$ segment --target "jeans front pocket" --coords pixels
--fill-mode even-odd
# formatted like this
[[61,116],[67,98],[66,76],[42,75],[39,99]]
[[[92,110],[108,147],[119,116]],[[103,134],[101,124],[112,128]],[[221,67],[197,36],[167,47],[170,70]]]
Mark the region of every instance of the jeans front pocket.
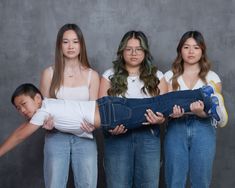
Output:
[[128,107],[121,104],[112,104],[111,107],[112,105],[113,118],[114,122],[119,124],[120,123],[126,123],[124,122],[131,118],[131,109]]

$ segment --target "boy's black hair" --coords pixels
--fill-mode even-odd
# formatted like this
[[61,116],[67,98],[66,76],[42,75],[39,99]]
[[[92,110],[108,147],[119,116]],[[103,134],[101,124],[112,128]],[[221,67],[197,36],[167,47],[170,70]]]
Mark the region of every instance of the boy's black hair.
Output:
[[43,96],[40,91],[37,87],[30,83],[25,83],[23,84],[22,84],[16,88],[16,89],[13,93],[11,98],[11,102],[14,106],[15,105],[14,101],[16,97],[21,96],[19,95],[24,95],[29,96],[33,99],[37,93],[38,94],[39,94],[43,100]]

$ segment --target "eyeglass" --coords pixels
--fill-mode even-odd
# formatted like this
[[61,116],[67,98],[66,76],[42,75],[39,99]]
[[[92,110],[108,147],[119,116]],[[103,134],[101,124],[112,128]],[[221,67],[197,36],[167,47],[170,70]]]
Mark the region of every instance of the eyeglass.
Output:
[[142,47],[133,48],[129,47],[127,47],[124,49],[127,54],[130,55],[134,53],[134,51],[137,55],[141,55],[144,51]]

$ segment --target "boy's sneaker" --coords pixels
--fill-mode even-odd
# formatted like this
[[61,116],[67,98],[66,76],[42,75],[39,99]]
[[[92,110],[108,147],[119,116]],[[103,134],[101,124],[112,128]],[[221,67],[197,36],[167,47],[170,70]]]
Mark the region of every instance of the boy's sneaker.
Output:
[[213,94],[217,92],[219,92],[219,91],[215,83],[213,82],[215,81],[210,81],[208,84],[202,87],[202,94],[203,92],[204,96],[209,97]]
[[218,121],[220,120],[221,112],[222,111],[218,110],[219,104],[219,100],[216,96],[212,96],[211,98],[212,104],[211,108],[208,113],[211,117],[217,121]]
[[224,101],[223,97],[220,93],[216,93],[211,96],[212,103],[213,103],[209,113],[217,122],[217,124],[219,127],[223,127],[227,124],[228,120],[228,114],[224,105]]

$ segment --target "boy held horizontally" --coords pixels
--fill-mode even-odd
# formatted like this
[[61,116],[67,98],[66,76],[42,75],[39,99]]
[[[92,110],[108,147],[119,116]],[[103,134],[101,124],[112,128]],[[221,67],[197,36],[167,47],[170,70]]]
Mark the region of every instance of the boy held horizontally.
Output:
[[[127,129],[138,128],[139,125],[146,124],[145,111],[149,109],[163,113],[164,116],[169,116],[172,112],[173,107],[176,103],[182,106],[186,112],[190,112],[190,104],[195,101],[199,100],[203,101],[205,113],[211,112],[208,114],[218,121],[220,121],[227,113],[223,103],[219,105],[213,101],[218,102],[219,95],[214,95],[214,89],[210,86],[201,89],[178,92],[180,91],[168,93],[164,95],[156,97],[143,99],[128,99],[116,97],[104,97],[95,101],[80,101],[51,99],[43,99],[42,95],[38,89],[34,85],[26,83],[19,86],[12,95],[11,101],[21,115],[25,117],[28,122],[21,124],[5,141],[0,147],[0,157],[30,136],[43,125],[45,120],[51,115],[54,120],[54,127],[60,131],[74,134],[81,137],[90,138],[92,137],[82,130],[80,125],[84,120],[92,124],[98,129],[101,125],[103,129],[109,130],[118,124],[123,123]],[[225,123],[228,122],[226,118]]]

